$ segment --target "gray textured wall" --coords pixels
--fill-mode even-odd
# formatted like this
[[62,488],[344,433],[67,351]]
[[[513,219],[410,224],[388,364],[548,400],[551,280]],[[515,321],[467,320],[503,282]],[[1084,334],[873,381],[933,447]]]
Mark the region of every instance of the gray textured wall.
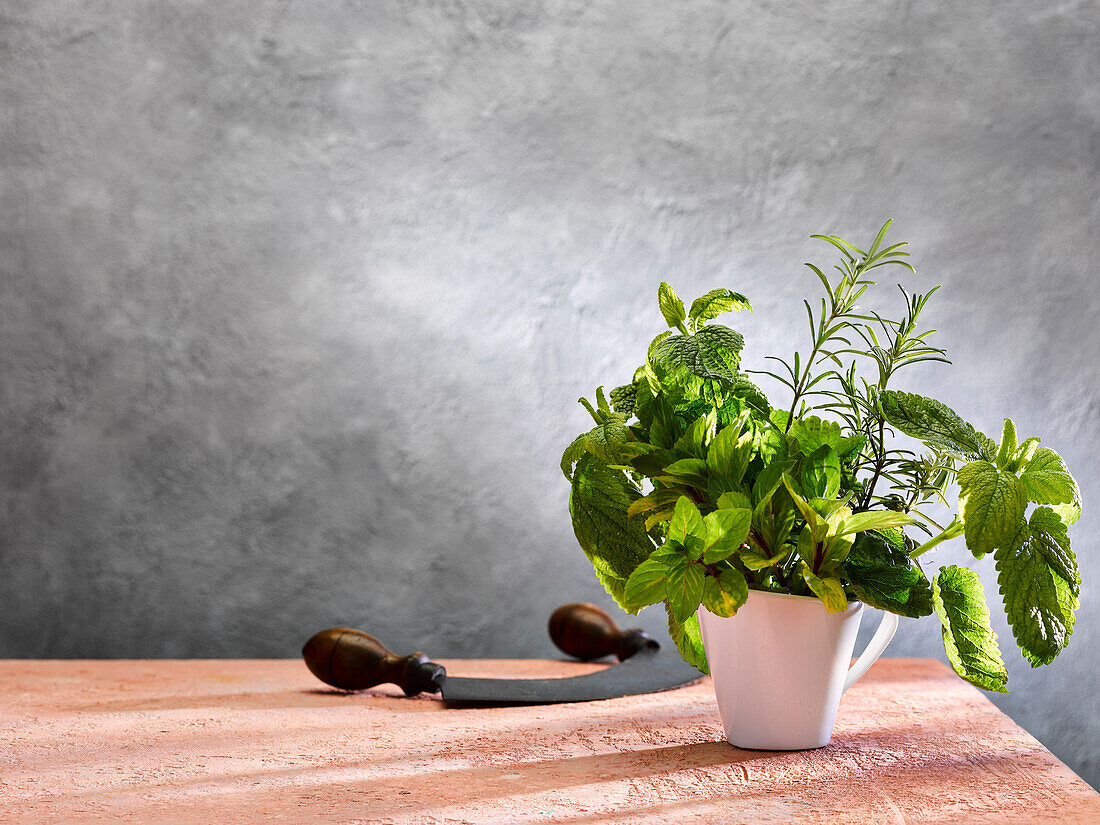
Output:
[[[417,644],[438,655],[548,655],[543,620],[559,602],[603,597],[572,537],[558,455],[587,419],[575,398],[627,378],[659,323],[653,294],[663,278],[690,295],[723,284],[748,293],[758,309],[736,323],[747,336],[749,365],[804,340],[799,296],[816,284],[799,263],[829,253],[806,236],[822,230],[866,240],[886,215],[914,246],[918,287],[946,284],[930,313],[957,365],[912,372],[907,387],[939,396],[993,434],[1006,413],[1066,456],[1090,503],[1097,501],[1100,403],[1100,9],[1095,2],[637,2],[262,2],[80,2],[5,0],[0,26],[0,655],[26,657],[293,656],[308,632],[338,622],[370,627],[398,648]],[[996,701],[1094,784],[1100,781],[1097,636],[1098,546],[1088,515],[1074,533],[1086,585],[1076,636],[1054,667],[1032,672],[1017,655],[998,615],[1014,693]],[[905,622],[892,653],[941,656],[936,622]],[[963,560],[962,547],[946,547],[936,562]],[[995,596],[990,565],[978,565]]]

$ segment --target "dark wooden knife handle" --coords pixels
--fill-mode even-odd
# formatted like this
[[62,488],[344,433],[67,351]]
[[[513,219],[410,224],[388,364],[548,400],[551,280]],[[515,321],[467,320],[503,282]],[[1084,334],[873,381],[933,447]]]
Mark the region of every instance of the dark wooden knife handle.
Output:
[[372,635],[359,630],[348,628],[330,628],[313,635],[303,647],[302,654],[306,664],[312,673],[325,683],[343,690],[353,691],[366,689],[384,683],[395,683],[409,697],[422,692],[437,693],[441,690],[441,678],[447,674],[444,667],[428,660],[427,656],[419,652],[403,657],[394,654]]
[[641,629],[620,630],[610,615],[594,605],[586,603],[572,603],[558,607],[549,619],[549,633],[555,645],[565,653],[585,661],[604,657],[613,654],[622,662],[641,650],[658,648],[659,644]]

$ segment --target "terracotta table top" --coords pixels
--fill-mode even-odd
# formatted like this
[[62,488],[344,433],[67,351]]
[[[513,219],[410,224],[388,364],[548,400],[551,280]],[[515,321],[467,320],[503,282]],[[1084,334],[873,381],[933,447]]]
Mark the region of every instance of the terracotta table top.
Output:
[[[985,698],[932,660],[883,659],[843,699],[832,745],[816,751],[783,753],[737,750],[724,742],[710,681],[664,693],[573,705],[472,709],[447,708],[435,698],[404,699],[391,687],[350,696],[328,690],[297,661],[0,661],[0,822],[393,823],[551,822],[556,823],[999,823],[1100,823],[1100,796]],[[452,675],[573,675],[600,666],[558,662],[444,661]]]

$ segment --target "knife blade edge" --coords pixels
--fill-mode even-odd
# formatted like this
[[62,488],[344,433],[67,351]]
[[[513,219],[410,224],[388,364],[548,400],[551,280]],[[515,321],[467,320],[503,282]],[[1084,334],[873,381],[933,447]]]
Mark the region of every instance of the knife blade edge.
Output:
[[641,651],[625,661],[596,672],[570,677],[527,679],[487,678],[442,676],[438,681],[444,701],[468,704],[542,704],[592,701],[668,690],[690,684],[705,676],[701,672],[684,662],[676,652],[662,649]]

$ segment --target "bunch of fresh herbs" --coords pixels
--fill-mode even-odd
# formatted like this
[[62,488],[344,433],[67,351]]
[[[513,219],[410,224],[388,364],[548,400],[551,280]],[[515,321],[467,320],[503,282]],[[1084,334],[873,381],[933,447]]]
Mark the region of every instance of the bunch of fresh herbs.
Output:
[[[752,311],[745,296],[727,289],[712,290],[686,307],[671,287],[661,283],[657,301],[669,329],[655,337],[630,383],[581,401],[596,424],[566,448],[561,467],[571,484],[570,510],[576,537],[610,595],[629,612],[663,601],[673,638],[686,661],[706,670],[696,615],[700,605],[720,616],[733,616],[751,589],[818,597],[829,612],[843,611],[854,600],[910,618],[938,614],[948,659],[959,676],[987,690],[1004,691],[1007,677],[978,575],[965,567],[943,566],[930,581],[918,559],[944,541],[961,536],[976,559],[993,552],[1004,606],[1018,646],[1032,666],[1050,663],[1070,639],[1081,581],[1067,531],[1080,515],[1080,491],[1061,458],[1034,436],[1020,440],[1013,422],[1006,419],[999,443],[982,434],[941,402],[889,387],[897,373],[913,363],[947,360],[919,319],[935,289],[911,296],[902,286],[904,312],[893,319],[859,306],[878,268],[913,270],[903,243],[884,245],[889,221],[865,251],[836,236],[814,236],[832,245],[841,257],[832,276],[807,263],[825,293],[818,304],[805,303],[811,347],[760,373],[780,383],[789,399],[778,409],[741,368],[742,335],[712,320],[729,311]],[[932,518],[953,482],[960,492],[949,523]],[[894,442],[898,433],[922,443],[919,452]]]

